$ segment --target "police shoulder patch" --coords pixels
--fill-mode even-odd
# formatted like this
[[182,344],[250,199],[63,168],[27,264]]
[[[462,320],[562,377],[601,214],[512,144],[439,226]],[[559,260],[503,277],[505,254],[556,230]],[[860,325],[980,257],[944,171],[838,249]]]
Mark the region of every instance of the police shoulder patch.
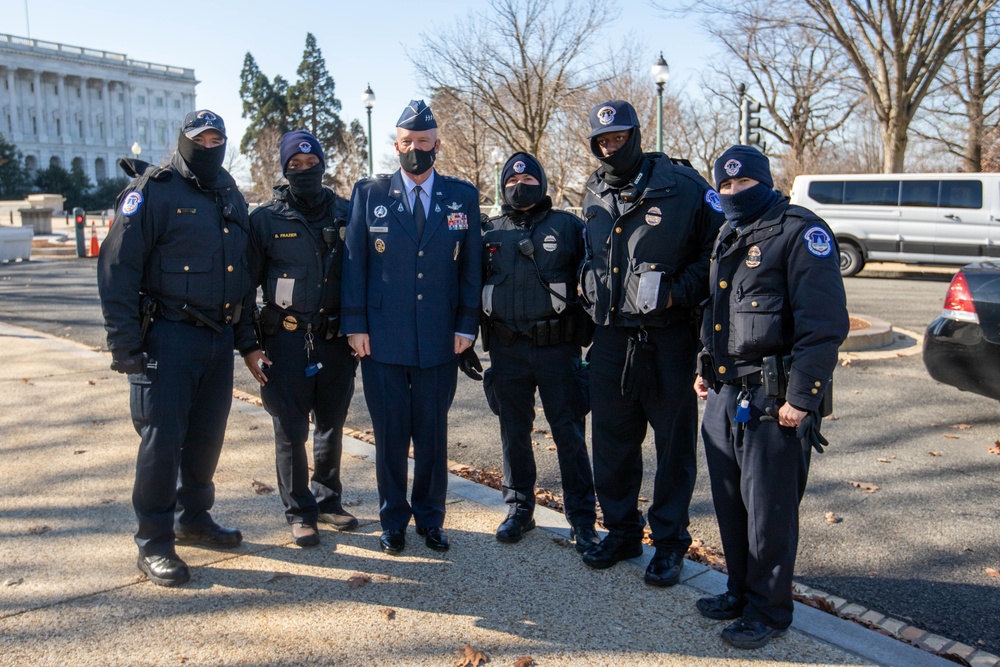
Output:
[[803,235],[808,251],[815,256],[820,257],[827,257],[832,253],[833,245],[830,236],[826,230],[819,226],[815,226],[808,229]]
[[133,216],[139,209],[143,202],[143,198],[140,192],[136,191],[132,191],[126,195],[121,204],[121,213],[126,216]]
[[713,189],[709,188],[705,194],[705,202],[709,204],[711,208],[717,212],[722,213],[722,208],[721,201],[717,192]]

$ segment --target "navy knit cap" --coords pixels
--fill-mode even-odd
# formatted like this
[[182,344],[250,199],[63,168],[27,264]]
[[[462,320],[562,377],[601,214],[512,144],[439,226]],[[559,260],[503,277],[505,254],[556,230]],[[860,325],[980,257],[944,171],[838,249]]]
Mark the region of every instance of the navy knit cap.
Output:
[[541,186],[543,197],[547,192],[547,180],[543,169],[541,165],[535,157],[525,152],[516,152],[508,159],[501,172],[501,187],[505,187],[508,179],[517,174],[530,174],[536,178]]
[[310,133],[304,130],[297,130],[284,134],[281,139],[279,151],[282,174],[286,171],[289,160],[294,156],[299,153],[316,155],[325,169],[325,158],[323,150],[317,139]]
[[613,132],[625,131],[640,126],[634,107],[629,103],[621,100],[611,100],[593,107],[590,112],[591,133],[587,137],[592,138],[598,135]]
[[432,111],[423,100],[411,100],[407,106],[403,111],[397,122],[396,127],[414,131],[422,131],[432,129],[438,127]]
[[773,189],[773,182],[768,159],[765,155],[753,147],[744,145],[734,145],[725,151],[714,163],[714,177],[717,188],[721,187],[723,182],[735,178],[751,178]]

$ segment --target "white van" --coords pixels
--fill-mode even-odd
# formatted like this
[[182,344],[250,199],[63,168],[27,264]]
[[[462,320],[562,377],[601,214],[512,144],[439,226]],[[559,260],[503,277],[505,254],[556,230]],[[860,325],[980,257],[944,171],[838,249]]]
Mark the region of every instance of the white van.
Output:
[[987,258],[1000,258],[1000,173],[803,175],[794,179],[790,202],[812,210],[829,224],[840,245],[841,272],[845,277],[859,272],[866,261],[889,261],[922,264],[962,265]]

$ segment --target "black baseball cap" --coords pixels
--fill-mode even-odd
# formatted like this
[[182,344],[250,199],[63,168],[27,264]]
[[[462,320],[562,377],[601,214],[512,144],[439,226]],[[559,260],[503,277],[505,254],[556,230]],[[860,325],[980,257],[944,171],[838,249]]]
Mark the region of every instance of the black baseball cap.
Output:
[[595,106],[590,110],[590,122],[592,130],[587,138],[592,138],[599,135],[612,132],[627,131],[639,126],[636,111],[630,103],[620,100],[611,100]]
[[204,131],[213,130],[220,132],[225,139],[226,133],[224,122],[222,118],[210,110],[204,109],[190,112],[186,115],[181,130],[188,138],[193,138]]

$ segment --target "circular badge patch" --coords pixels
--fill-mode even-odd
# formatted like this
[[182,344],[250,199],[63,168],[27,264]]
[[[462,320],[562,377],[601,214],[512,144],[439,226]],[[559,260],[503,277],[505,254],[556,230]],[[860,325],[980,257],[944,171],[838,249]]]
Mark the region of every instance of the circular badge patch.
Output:
[[825,257],[830,255],[833,247],[831,238],[827,231],[821,227],[816,226],[808,229],[803,236],[809,252],[818,257]]
[[312,145],[307,141],[303,141],[299,143],[298,147],[301,153],[307,154],[312,152]]
[[736,159],[731,159],[724,164],[724,170],[728,176],[736,176],[743,165]]
[[557,249],[557,238],[553,235],[548,235],[544,238],[542,246],[545,251],[552,252]]
[[645,215],[645,221],[648,225],[653,226],[659,225],[662,219],[662,214],[659,208],[654,206],[649,209],[648,210]]
[[597,113],[598,122],[605,126],[610,125],[614,120],[616,113],[615,108],[610,106],[603,106]]
[[121,213],[126,216],[130,216],[136,213],[139,209],[143,201],[142,195],[137,191],[131,191],[124,199],[121,206]]
[[295,331],[297,327],[297,319],[293,316],[289,315],[284,318],[282,324],[283,328],[289,331]]
[[749,248],[745,263],[748,268],[757,268],[761,262],[761,249],[755,245]]
[[515,173],[520,174],[525,173],[526,166],[524,162],[519,160],[513,164],[512,168]]
[[197,114],[197,118],[204,119],[210,122],[217,120],[217,116],[210,111],[204,110]]
[[387,208],[383,205],[378,205],[373,211],[376,218],[384,218],[387,214]]
[[706,190],[705,200],[714,211],[722,213],[722,208],[721,201],[717,192],[713,189]]
[[383,253],[385,250],[385,242],[380,238],[375,240],[375,248],[378,253]]

